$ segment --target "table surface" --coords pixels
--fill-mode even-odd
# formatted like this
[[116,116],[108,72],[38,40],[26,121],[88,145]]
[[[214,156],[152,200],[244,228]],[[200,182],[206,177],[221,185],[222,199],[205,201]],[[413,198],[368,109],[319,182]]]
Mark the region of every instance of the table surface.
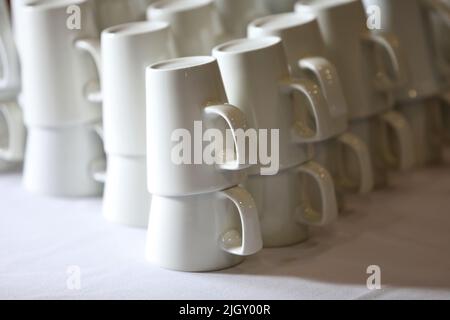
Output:
[[[333,226],[323,229],[313,230],[311,239],[299,245],[277,249],[266,249],[231,269],[210,273],[185,273],[163,270],[148,263],[144,258],[145,230],[129,228],[107,223],[101,216],[101,199],[56,199],[37,196],[28,193],[22,188],[20,172],[2,173],[0,177],[0,298],[7,299],[401,299],[450,299],[450,161],[445,165],[392,175],[391,187],[368,195],[348,198],[347,209]],[[380,266],[381,273],[381,290],[370,290],[367,286],[367,268],[372,265]],[[75,290],[69,284],[73,277],[71,266],[76,266],[80,272],[80,288]]]

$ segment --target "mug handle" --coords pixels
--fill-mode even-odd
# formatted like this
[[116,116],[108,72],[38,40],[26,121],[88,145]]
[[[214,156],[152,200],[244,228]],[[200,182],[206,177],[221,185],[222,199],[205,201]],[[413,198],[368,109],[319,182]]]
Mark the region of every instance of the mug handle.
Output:
[[337,137],[337,141],[345,147],[349,149],[356,155],[358,162],[359,167],[361,174],[359,184],[359,193],[368,193],[373,189],[374,183],[373,170],[372,163],[369,150],[366,144],[358,137],[351,133],[347,132],[342,134]]
[[307,204],[302,204],[298,211],[300,211],[297,217],[297,221],[303,224],[314,226],[325,226],[330,224],[337,218],[338,212],[335,188],[333,180],[329,172],[323,167],[315,161],[310,161],[296,168],[296,175],[304,174],[308,175],[314,179],[318,186],[320,191],[322,203],[322,212],[318,212],[309,205]]
[[395,136],[398,141],[399,149],[399,153],[398,166],[400,170],[408,170],[412,168],[415,164],[414,138],[412,129],[406,118],[400,113],[396,111],[390,110],[380,115],[380,120],[393,130]]
[[[99,78],[100,84],[101,85],[102,66],[101,61],[101,44],[99,39],[95,38],[86,38],[82,39],[75,40],[75,47],[80,50],[89,53],[93,60],[96,66]],[[94,103],[100,103],[103,101],[101,89],[99,91],[89,92],[87,94],[87,101]]]
[[396,36],[389,33],[381,32],[373,33],[375,32],[367,32],[363,34],[363,40],[374,45],[379,47],[385,51],[389,57],[394,75],[393,79],[384,73],[375,81],[376,88],[381,91],[391,91],[403,85],[407,80],[407,70],[399,42]]
[[246,153],[245,141],[241,141],[237,138],[238,136],[237,131],[241,130],[245,131],[248,127],[247,121],[244,113],[238,108],[232,105],[228,104],[222,104],[218,105],[211,105],[204,108],[204,114],[207,116],[219,117],[225,120],[231,131],[233,137],[236,154],[236,159],[231,161],[226,162],[218,165],[218,168],[224,170],[229,170],[233,171],[242,170],[250,167],[252,164],[246,164]]
[[0,158],[6,161],[17,162],[22,161],[24,157],[24,148],[26,136],[26,130],[23,123],[23,116],[21,108],[17,104],[13,103],[6,103],[1,105],[0,106],[0,111],[3,115],[6,121],[7,128],[9,141],[8,142],[8,147],[0,149]]
[[7,89],[9,85],[9,72],[10,74],[9,68],[8,57],[6,47],[2,38],[0,38],[0,64],[2,71],[2,75],[0,78],[0,89]]
[[321,89],[328,103],[330,109],[340,114],[345,114],[347,111],[347,106],[340,80],[336,69],[334,65],[326,59],[321,57],[311,57],[309,58],[305,58],[298,61],[298,65],[301,69],[309,71],[318,79]]
[[229,230],[223,234],[220,240],[220,245],[223,250],[233,255],[244,256],[251,255],[261,250],[263,245],[262,238],[257,209],[253,198],[247,190],[238,186],[222,191],[218,192],[219,196],[232,201],[237,208],[239,212],[242,228],[242,235],[236,230]]
[[326,101],[319,89],[318,85],[311,81],[306,79],[300,79],[292,80],[293,79],[280,83],[281,92],[285,94],[292,94],[296,92],[306,97],[311,108],[316,126],[315,130],[309,127],[304,120],[297,120],[292,129],[291,130],[293,137],[295,143],[311,143],[327,139],[332,136],[331,128],[332,126],[332,118]]
[[[106,181],[106,160],[103,158],[99,158],[101,159],[96,159],[91,162],[91,168],[90,166],[91,174],[92,178],[97,182],[104,184]],[[103,135],[103,128],[101,124],[95,124],[92,129],[94,130],[102,141],[104,140]]]

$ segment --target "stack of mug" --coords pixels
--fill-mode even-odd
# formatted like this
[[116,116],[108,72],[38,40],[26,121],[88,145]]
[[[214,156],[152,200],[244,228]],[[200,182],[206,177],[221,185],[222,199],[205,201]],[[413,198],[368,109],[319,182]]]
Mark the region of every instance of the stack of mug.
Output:
[[364,0],[365,7],[376,6],[380,8],[381,20],[381,28],[379,32],[390,32],[396,35],[400,44],[407,53],[404,57],[409,68],[409,76],[405,84],[395,90],[395,100],[397,104],[397,109],[404,114],[412,126],[414,134],[414,150],[418,166],[442,162],[442,136],[439,128],[442,117],[440,113],[439,96],[448,84],[445,78],[449,78],[450,63],[442,56],[443,52],[439,50],[433,50],[432,41],[433,37],[427,26],[423,17],[425,10],[435,10],[435,8],[426,8],[425,5],[434,1],[384,0]]
[[[250,127],[256,130],[254,136],[258,136],[258,165],[251,168],[246,186],[255,199],[260,218],[264,247],[275,247],[292,245],[305,240],[308,236],[308,226],[324,226],[335,220],[337,214],[335,192],[332,179],[328,171],[313,160],[312,148],[309,142],[330,136],[331,119],[327,104],[317,86],[307,79],[297,80],[290,77],[281,38],[275,37],[264,37],[262,38],[234,40],[214,48],[213,55],[217,58],[229,101],[240,108],[249,120]],[[293,96],[294,92],[304,96],[314,114],[315,128],[309,127],[306,118],[302,114],[301,109],[306,109],[308,105],[296,105]],[[312,204],[312,197],[316,196],[310,190],[316,191],[320,200],[320,206],[316,209]],[[250,141],[253,136],[249,133]]]
[[[24,111],[24,121],[28,131],[28,137],[24,167],[24,185],[29,191],[45,195],[70,197],[77,196],[92,196],[101,195],[102,185],[93,179],[93,171],[98,162],[102,162],[104,157],[102,142],[96,131],[96,126],[100,123],[102,114],[101,105],[88,99],[90,92],[94,91],[98,83],[98,75],[94,64],[88,55],[77,48],[75,43],[78,39],[97,36],[99,32],[97,28],[92,2],[83,0],[69,1],[36,1],[29,4],[25,3],[16,6],[16,35],[21,60],[22,82],[22,99]],[[82,13],[78,22],[68,20],[67,7],[72,4],[76,4]],[[79,22],[83,28],[77,27]]]
[[102,133],[105,151],[107,155],[107,172],[96,172],[95,177],[106,184],[103,197],[103,215],[110,221],[136,227],[146,227],[148,223],[148,215],[150,207],[150,200],[146,186],[146,121],[145,68],[149,65],[158,61],[175,57],[176,54],[168,23],[143,21],[123,24],[105,29],[101,35],[101,40],[93,38],[79,40],[75,43],[77,47],[90,53],[97,66],[102,79],[100,92],[90,94],[93,99],[100,99],[103,103],[103,126]]
[[[328,137],[316,138],[313,144],[315,151],[315,159],[329,171],[333,178],[335,186],[339,210],[344,209],[344,194],[357,192],[362,193],[371,192],[373,185],[373,175],[370,155],[366,144],[356,136],[348,132],[347,105],[336,69],[327,57],[327,52],[321,36],[319,26],[316,19],[311,15],[300,16],[294,13],[286,13],[264,17],[253,21],[248,27],[248,37],[253,38],[267,36],[277,36],[282,39],[291,73],[297,78],[308,79],[319,86],[328,104],[331,120],[329,124],[323,124],[329,127]],[[352,177],[349,173],[346,159],[352,155],[356,157],[359,170],[357,177]],[[306,104],[299,96],[297,104]],[[303,112],[308,111],[303,107]]]
[[23,160],[23,154],[25,134],[22,117],[22,111],[17,102],[17,96],[20,86],[20,79],[18,59],[13,37],[10,18],[6,0],[0,0],[0,171],[10,169],[14,167]]
[[[394,35],[386,33],[381,34],[369,32],[366,22],[366,15],[362,2],[358,0],[323,0],[319,1],[303,0],[297,3],[295,7],[296,12],[302,17],[306,17],[312,14],[316,17],[325,43],[328,55],[335,65],[341,80],[344,93],[348,105],[349,129],[368,145],[374,174],[374,187],[384,187],[388,182],[388,172],[393,169],[408,170],[414,165],[413,138],[410,124],[401,114],[393,110],[394,105],[393,92],[406,80],[406,72],[404,64],[404,57],[398,42]],[[350,176],[357,176],[358,167],[353,157],[346,159],[348,167],[351,171]],[[388,57],[388,63],[382,63],[381,52]]]
[[[187,271],[208,271],[226,268],[241,262],[244,256],[253,254],[260,250],[262,245],[258,215],[255,203],[248,191],[239,185],[245,181],[248,165],[244,159],[246,150],[237,138],[238,130],[247,130],[248,124],[244,112],[228,103],[218,65],[214,57],[204,56],[196,56],[164,61],[147,67],[147,133],[148,189],[152,196],[147,245],[147,256],[150,261],[165,268]],[[224,137],[229,134],[232,143],[225,145],[213,140],[214,135]],[[216,152],[213,159],[207,159],[206,154],[212,144]]]

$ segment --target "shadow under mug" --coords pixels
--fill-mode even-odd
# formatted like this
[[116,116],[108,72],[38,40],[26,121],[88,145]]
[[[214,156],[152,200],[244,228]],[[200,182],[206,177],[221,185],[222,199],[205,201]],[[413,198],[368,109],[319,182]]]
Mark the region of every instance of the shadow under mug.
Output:
[[217,192],[181,197],[169,197],[153,196],[148,228],[146,254],[148,260],[158,266],[169,269],[189,272],[212,271],[231,267],[243,261],[245,256],[254,254],[262,248],[262,241],[258,215],[255,203],[250,193],[241,187],[232,187],[232,188]]

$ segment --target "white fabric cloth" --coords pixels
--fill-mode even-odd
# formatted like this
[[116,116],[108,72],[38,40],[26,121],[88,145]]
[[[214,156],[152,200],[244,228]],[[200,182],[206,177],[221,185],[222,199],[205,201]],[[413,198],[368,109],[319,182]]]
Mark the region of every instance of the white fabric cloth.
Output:
[[[313,230],[310,240],[295,246],[277,249],[266,249],[232,269],[211,273],[184,273],[164,270],[149,264],[144,258],[145,230],[128,228],[107,223],[101,216],[101,199],[57,199],[35,196],[24,191],[19,173],[0,174],[0,298],[7,299],[279,299],[450,299],[450,165],[393,176],[391,188],[347,200],[348,209],[333,226],[324,230]],[[378,265],[381,269],[381,290],[368,290],[366,283],[368,276],[366,270],[369,265]],[[81,269],[80,290],[69,290],[67,267],[75,265]]]

